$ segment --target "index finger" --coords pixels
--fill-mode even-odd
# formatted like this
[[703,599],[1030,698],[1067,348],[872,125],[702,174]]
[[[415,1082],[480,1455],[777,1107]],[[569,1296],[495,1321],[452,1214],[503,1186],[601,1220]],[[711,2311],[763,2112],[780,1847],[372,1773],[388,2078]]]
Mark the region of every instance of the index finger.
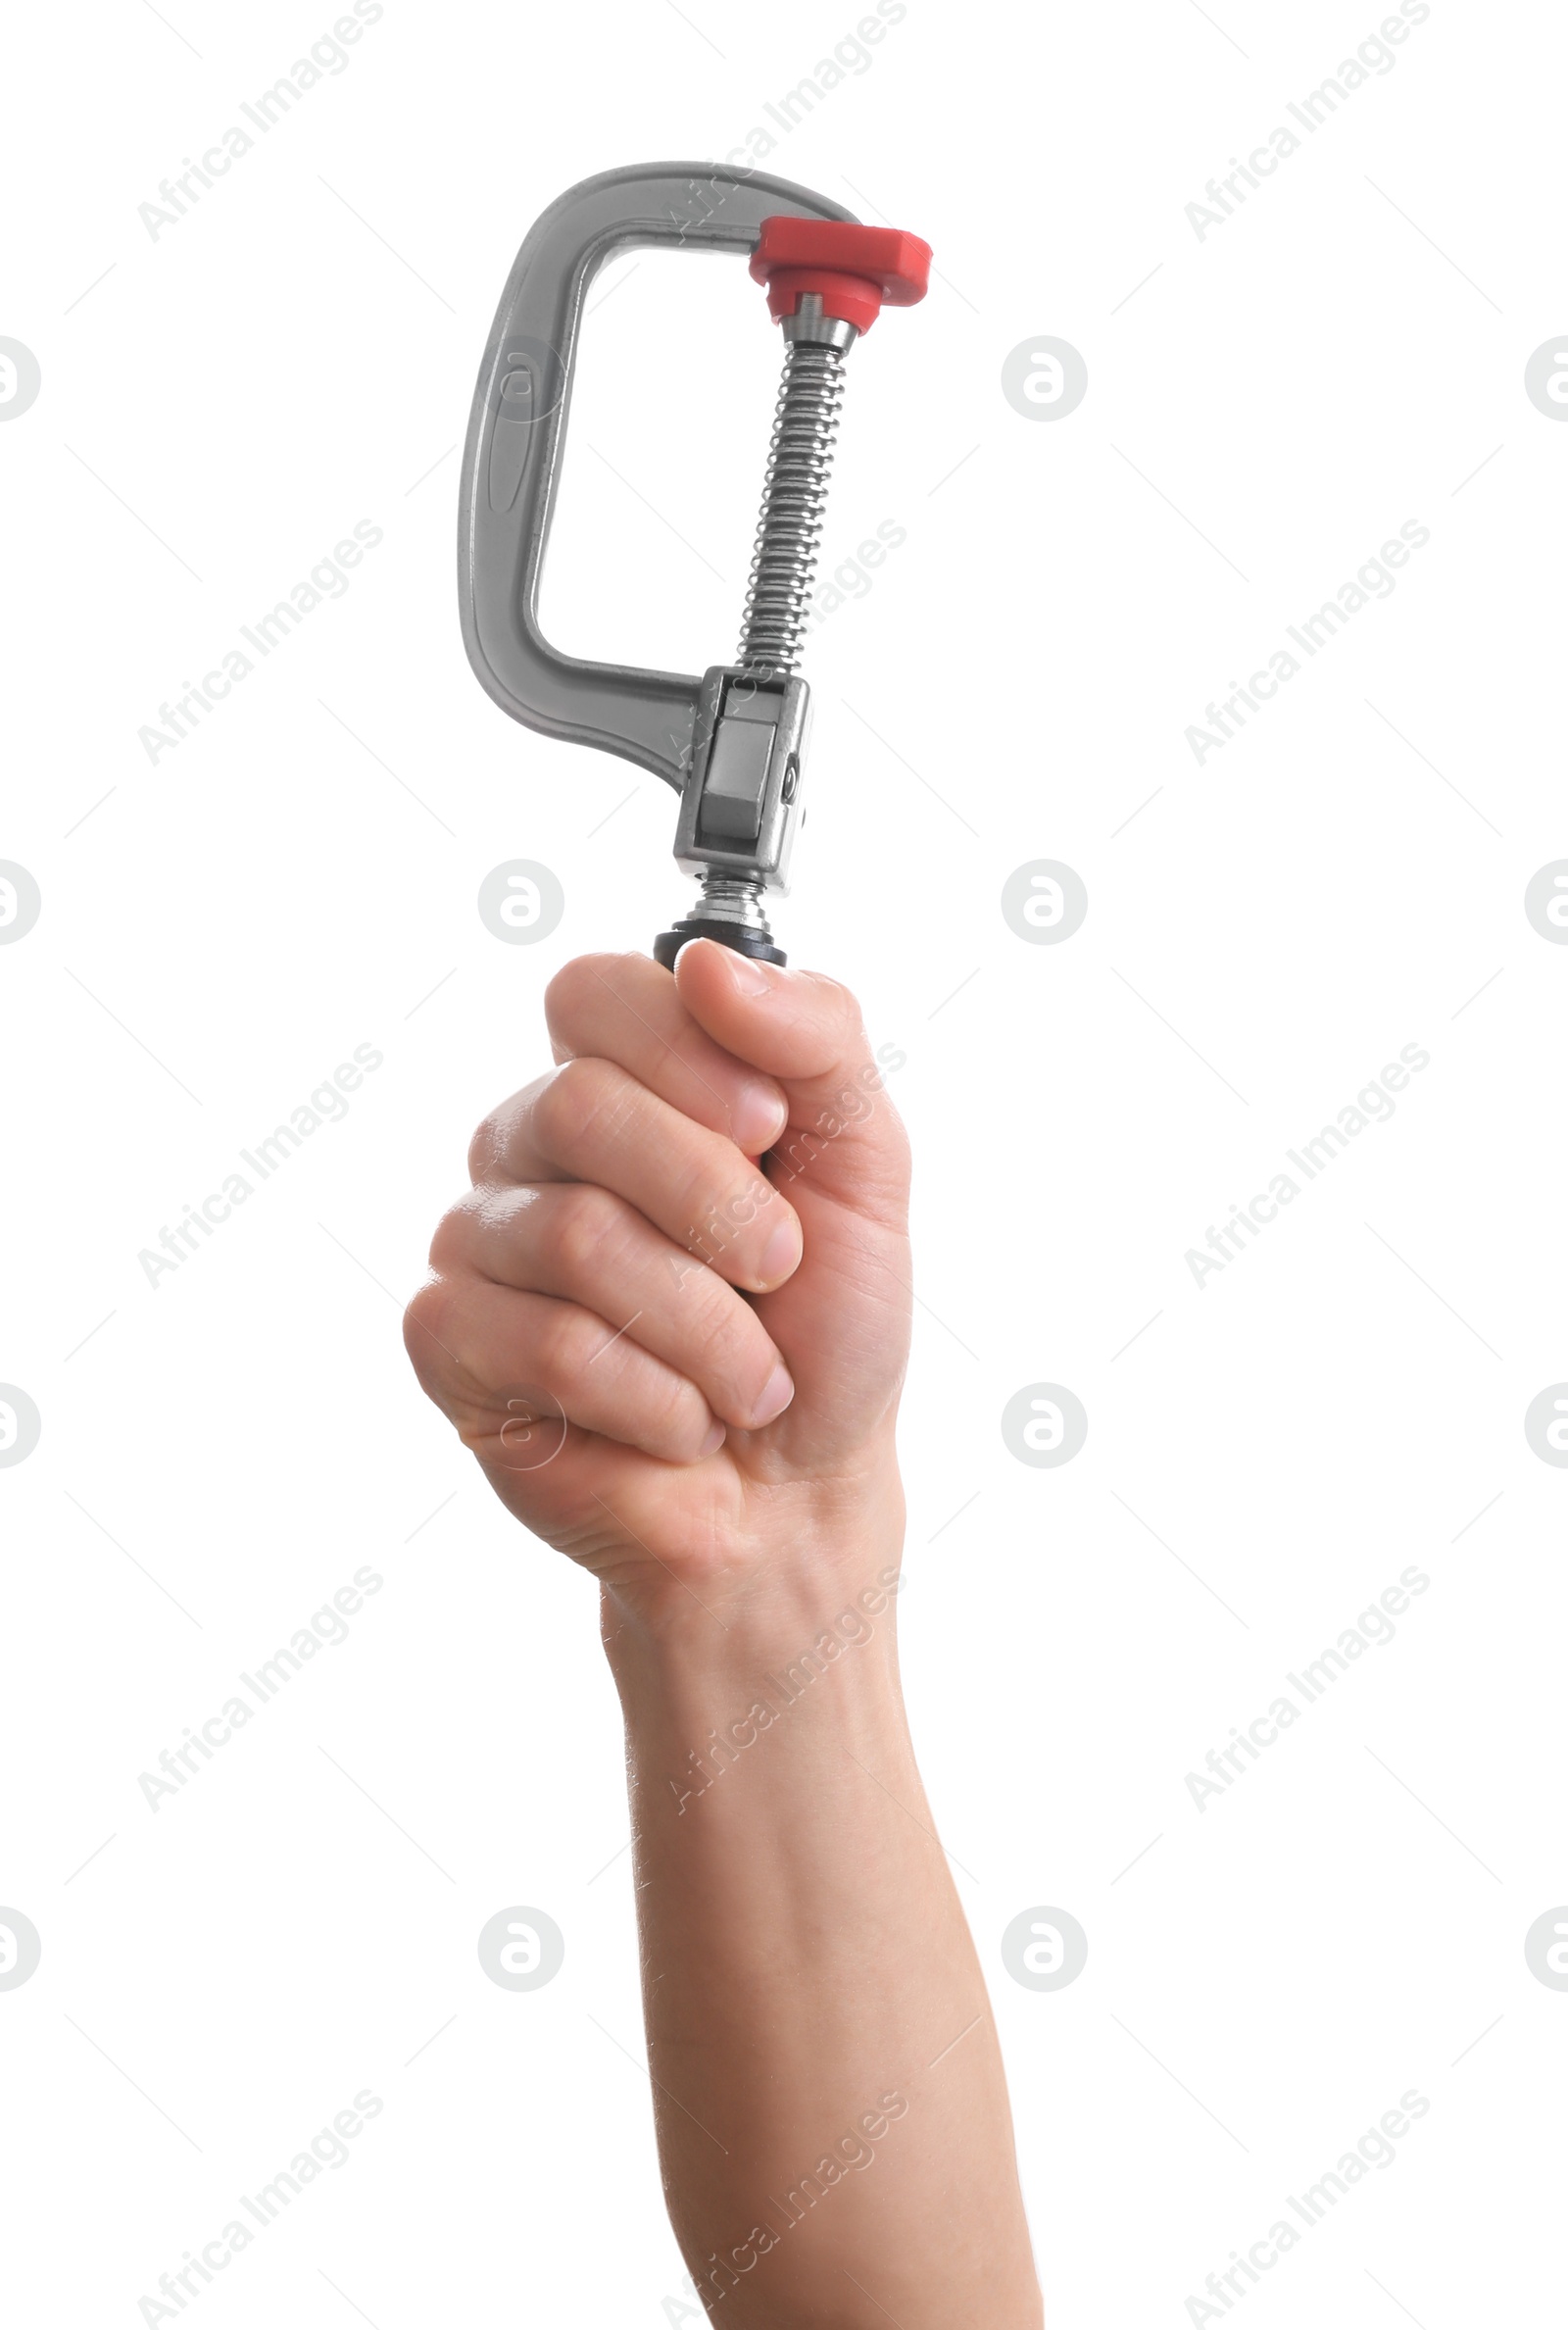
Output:
[[727,1136],[746,1156],[759,1157],[773,1143],[786,1119],[785,1096],[775,1078],[733,1057],[691,1016],[669,974],[647,958],[632,954],[577,957],[555,975],[545,993],[545,1012],[557,1063],[588,1057],[610,1060],[693,1120]]

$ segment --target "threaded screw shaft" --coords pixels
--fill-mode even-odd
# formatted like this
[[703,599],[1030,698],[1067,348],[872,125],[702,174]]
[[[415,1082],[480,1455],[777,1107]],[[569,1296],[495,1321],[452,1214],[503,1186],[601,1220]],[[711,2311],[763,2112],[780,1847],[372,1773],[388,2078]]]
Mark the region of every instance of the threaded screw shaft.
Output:
[[794,671],[798,663],[822,536],[826,496],[844,389],[844,350],[832,344],[796,339],[788,342],[768,459],[760,522],[752,563],[738,661],[759,677],[785,677]]

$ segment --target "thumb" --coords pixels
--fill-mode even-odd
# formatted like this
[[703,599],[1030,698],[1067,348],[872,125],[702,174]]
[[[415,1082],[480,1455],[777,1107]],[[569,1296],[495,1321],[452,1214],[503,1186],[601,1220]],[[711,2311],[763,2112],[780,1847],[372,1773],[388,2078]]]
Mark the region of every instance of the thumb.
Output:
[[674,973],[680,1000],[690,1014],[723,1049],[780,1082],[788,1103],[787,1122],[770,1151],[769,1177],[796,1204],[807,1191],[816,1192],[902,1233],[906,1226],[909,1173],[907,1141],[872,1057],[858,1004],[846,987],[818,973],[789,969],[742,955],[706,938],[683,947]]

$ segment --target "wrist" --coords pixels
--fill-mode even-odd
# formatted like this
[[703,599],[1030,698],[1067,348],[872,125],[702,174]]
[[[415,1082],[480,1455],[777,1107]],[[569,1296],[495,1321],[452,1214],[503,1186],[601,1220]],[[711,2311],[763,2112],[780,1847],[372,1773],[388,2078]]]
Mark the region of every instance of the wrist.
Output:
[[[903,1768],[908,1738],[899,1683],[896,1633],[897,1558],[862,1549],[834,1567],[792,1577],[781,1590],[730,1606],[724,1618],[690,1605],[690,1614],[653,1625],[606,1588],[603,1638],[626,1726],[635,1792],[645,1822],[686,1833],[701,1804],[700,1831],[710,1839],[728,1833],[726,1813],[745,1820],[755,1845],[781,1808],[787,1821],[799,1788],[843,1786],[846,1754],[871,1772]],[[743,1786],[715,1787],[737,1765],[750,1776]]]
[[904,1499],[895,1467],[872,1482],[834,1486],[812,1483],[808,1497],[787,1487],[774,1493],[765,1532],[739,1562],[682,1564],[653,1587],[606,1585],[602,1593],[602,1636],[612,1674],[621,1692],[644,1685],[667,1688],[680,1676],[720,1678],[787,1668],[807,1653],[831,1665],[848,1651],[882,1645],[874,1665],[892,1658],[905,1519]]

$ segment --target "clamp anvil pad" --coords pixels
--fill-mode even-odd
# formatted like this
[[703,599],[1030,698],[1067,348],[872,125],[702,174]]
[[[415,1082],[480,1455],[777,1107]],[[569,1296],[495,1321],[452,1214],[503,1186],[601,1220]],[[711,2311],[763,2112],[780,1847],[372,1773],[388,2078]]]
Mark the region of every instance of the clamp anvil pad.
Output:
[[[566,190],[534,224],[512,267],[481,364],[465,449],[460,509],[460,600],[465,644],[479,681],[508,714],[538,731],[618,755],[665,779],[680,795],[674,858],[702,886],[696,910],[655,940],[655,958],[668,968],[686,940],[707,935],[748,955],[783,964],[766,919],[766,894],[786,892],[810,723],[809,690],[797,669],[818,554],[848,350],[886,305],[912,305],[925,295],[931,251],[917,236],[860,224],[840,206],[789,181],[704,165],[658,164],[611,171]],[[597,271],[619,252],[641,246],[744,253],[784,338],[784,363],[737,659],[698,677],[564,657],[538,629],[537,599],[569,406],[575,345],[585,295]]]

